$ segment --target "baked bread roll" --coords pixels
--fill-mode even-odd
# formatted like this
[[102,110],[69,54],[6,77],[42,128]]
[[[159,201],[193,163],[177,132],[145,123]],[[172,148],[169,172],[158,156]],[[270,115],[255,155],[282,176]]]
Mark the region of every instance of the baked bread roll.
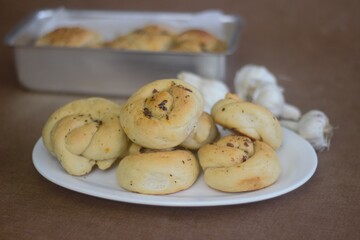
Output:
[[134,153],[127,156],[120,161],[116,172],[117,182],[123,188],[129,191],[145,194],[152,194],[156,195],[163,194],[171,194],[188,188],[194,184],[198,177],[200,172],[200,167],[196,158],[190,151],[183,150],[163,151],[146,151],[145,149],[143,153]]
[[275,149],[279,148],[282,142],[282,130],[279,122],[275,116],[267,109],[259,105],[253,103],[242,101],[237,95],[228,93],[225,97],[225,99],[218,101],[213,107],[211,111],[214,121],[224,127],[251,138],[252,139],[263,141]]
[[224,137],[214,144],[209,144],[199,149],[198,154],[200,164],[204,172],[204,178],[207,185],[214,189],[226,192],[240,192],[257,190],[268,186],[272,184],[278,179],[281,170],[280,163],[275,151],[265,143],[258,141],[253,141],[249,138],[242,136],[229,135]]
[[121,111],[120,116],[123,129],[131,141],[141,146],[152,149],[161,149],[174,147],[179,145],[188,137],[195,127],[203,111],[204,105],[202,96],[196,88],[189,84],[183,81],[174,79],[165,79],[152,82],[142,87],[133,94],[127,101]]
[[212,142],[216,140],[219,136],[219,132],[212,117],[207,113],[203,112],[193,131],[192,130],[191,134],[179,145],[187,149],[193,150],[197,150],[198,149],[204,145]]
[[193,29],[182,33],[175,37],[174,42],[170,50],[174,51],[185,52],[222,52],[226,51],[227,47],[226,43],[218,39],[211,34],[205,31],[197,29]]
[[42,36],[36,41],[35,45],[39,46],[43,46],[74,47],[100,47],[102,44],[102,36],[94,31],[80,27],[62,27],[54,30]]
[[163,51],[168,50],[173,40],[174,34],[168,30],[162,27],[155,25],[150,25],[143,28],[134,31],[126,35],[118,37],[112,41],[108,42],[105,46],[112,48],[121,49],[131,50],[154,51]]
[[127,151],[129,141],[121,127],[119,117],[121,107],[117,104],[111,101],[101,98],[90,98],[73,101],[67,104],[55,111],[46,122],[42,132],[42,137],[44,144],[48,151],[58,159],[62,166],[69,174],[78,176],[86,174],[91,171],[94,165],[97,165],[100,169],[104,170],[108,168],[120,157]]

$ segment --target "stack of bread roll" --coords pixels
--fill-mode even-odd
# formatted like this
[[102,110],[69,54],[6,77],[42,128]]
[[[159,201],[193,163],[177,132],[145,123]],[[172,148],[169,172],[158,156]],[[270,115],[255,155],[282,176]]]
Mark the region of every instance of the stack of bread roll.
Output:
[[[200,91],[187,82],[176,79],[164,79],[152,82],[140,88],[122,105],[100,98],[83,99],[72,102],[55,111],[47,121],[43,130],[43,140],[46,147],[60,162],[64,169],[70,174],[79,176],[89,173],[96,164],[102,170],[107,169],[119,160],[116,170],[116,180],[121,187],[129,191],[145,194],[171,194],[191,187],[196,181],[203,170],[205,183],[213,189],[226,192],[237,192],[257,190],[273,184],[278,178],[281,170],[276,151],[282,143],[282,132],[278,121],[266,108],[243,101],[238,96],[229,93],[214,105],[210,114],[204,112],[204,101]],[[219,126],[230,130],[231,134],[221,137],[218,130]]]
[[131,191],[150,194],[167,194],[189,188],[197,179],[200,173],[200,169],[197,158],[192,150],[196,150],[205,144],[213,141],[218,135],[217,129],[210,116],[203,111],[204,107],[203,97],[195,87],[183,81],[174,79],[167,79],[155,81],[141,88],[130,97],[123,107],[120,115],[122,127],[129,138],[136,145],[139,150],[133,151],[120,162],[117,171],[117,179],[120,186]]
[[209,186],[215,189],[226,192],[239,192],[257,190],[268,186],[272,184],[278,179],[281,169],[279,160],[276,151],[280,146],[282,142],[282,131],[279,123],[277,119],[270,111],[265,108],[255,104],[243,101],[236,95],[228,93],[224,99],[217,102],[213,107],[211,112],[215,122],[222,126],[231,130],[233,134],[224,137],[213,144],[208,144],[200,149],[198,153],[199,159],[204,172],[204,179]]
[[59,27],[41,36],[36,40],[35,45],[40,46],[74,47],[83,47],[98,48],[102,47],[115,49],[128,50],[144,51],[161,52],[165,51],[184,52],[194,52],[198,53],[203,52],[210,52],[217,53],[227,51],[227,44],[210,33],[200,29],[190,29],[180,33],[174,31],[159,25],[146,25],[146,26],[136,29],[126,34],[120,35],[109,41],[105,41],[102,35],[90,29],[82,27],[76,26]]

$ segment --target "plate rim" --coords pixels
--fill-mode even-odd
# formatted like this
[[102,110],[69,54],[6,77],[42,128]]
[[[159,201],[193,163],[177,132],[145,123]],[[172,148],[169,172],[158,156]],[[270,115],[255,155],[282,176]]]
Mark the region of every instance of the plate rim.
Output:
[[[32,153],[32,159],[35,169],[47,180],[57,185],[72,191],[87,195],[104,199],[122,202],[137,204],[158,206],[179,207],[199,207],[220,206],[251,203],[262,201],[281,196],[298,188],[307,182],[314,174],[317,168],[318,162],[317,154],[311,145],[304,139],[290,130],[283,128],[284,135],[289,135],[299,141],[310,150],[306,153],[311,155],[312,158],[305,160],[312,163],[308,170],[301,179],[297,180],[296,183],[276,191],[272,194],[268,194],[250,197],[238,197],[240,193],[224,193],[224,196],[218,196],[214,198],[207,199],[200,196],[200,198],[196,200],[186,196],[179,196],[175,194],[161,195],[149,195],[130,192],[123,189],[119,186],[119,194],[111,195],[110,192],[116,189],[107,189],[97,186],[88,187],[83,188],[84,184],[91,185],[89,182],[86,182],[86,177],[82,176],[78,177],[69,175],[65,171],[56,173],[66,176],[68,178],[74,179],[74,182],[82,182],[80,185],[76,184],[71,186],[65,182],[57,181],[55,176],[50,176],[46,173],[41,165],[41,160],[37,155],[39,151],[43,151],[45,150],[50,158],[54,158],[45,148],[41,136],[35,143]],[[202,175],[196,180],[201,182]],[[174,199],[181,199],[181,201],[174,201]],[[258,192],[264,189],[262,189],[252,192]],[[273,185],[277,185],[276,181]],[[181,192],[187,191],[186,189]]]

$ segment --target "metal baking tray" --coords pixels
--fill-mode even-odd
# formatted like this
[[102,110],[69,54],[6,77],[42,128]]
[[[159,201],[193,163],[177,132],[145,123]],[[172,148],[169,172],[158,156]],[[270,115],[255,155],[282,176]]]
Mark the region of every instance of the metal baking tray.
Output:
[[[189,71],[200,75],[206,78],[224,80],[226,72],[226,58],[236,50],[238,44],[243,21],[239,16],[223,14],[216,12],[216,23],[212,17],[208,23],[209,18],[199,19],[199,13],[159,12],[139,12],[92,10],[75,10],[61,8],[57,9],[45,9],[34,12],[26,18],[6,36],[5,42],[14,48],[16,66],[19,82],[25,87],[32,90],[42,91],[122,96],[128,96],[141,86],[154,80],[166,78],[175,78],[180,71]],[[127,51],[102,48],[97,49],[87,48],[45,47],[38,47],[34,45],[35,40],[45,32],[59,26],[72,25],[79,25],[93,29],[109,39],[118,34],[122,34],[141,26],[154,23],[185,29],[195,27],[214,32],[228,44],[228,50],[223,53],[195,53],[161,52]],[[216,25],[217,29],[211,29]]]

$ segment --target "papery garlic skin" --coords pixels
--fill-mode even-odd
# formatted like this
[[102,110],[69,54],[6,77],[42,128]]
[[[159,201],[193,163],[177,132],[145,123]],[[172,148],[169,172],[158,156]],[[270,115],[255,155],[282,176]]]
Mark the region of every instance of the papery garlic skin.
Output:
[[298,133],[302,137],[308,141],[314,148],[316,150],[320,152],[329,149],[331,140],[333,133],[333,129],[326,114],[321,111],[317,110],[311,110],[302,116],[299,121],[281,120],[280,123],[282,126],[290,129]]
[[285,101],[283,94],[283,89],[274,84],[264,84],[254,90],[252,97],[252,102],[256,104],[260,105],[266,108],[272,112],[275,116],[279,116],[282,114]]
[[322,112],[318,110],[311,110],[302,116],[299,122],[298,131],[299,135],[303,137],[308,140],[315,149],[319,151],[324,151],[330,147],[330,141],[333,134],[333,127],[330,125],[328,117]]
[[276,77],[270,72],[265,67],[257,65],[250,64],[246,65],[239,70],[237,72],[235,76],[234,82],[235,92],[243,99],[248,101],[252,101],[252,96],[254,91],[260,86],[266,84],[277,84]]
[[224,98],[225,96],[229,91],[229,89],[224,82],[219,81],[221,80],[216,80],[203,78],[193,73],[189,72],[182,72],[177,75],[178,79],[183,80],[191,84],[198,89],[203,96],[204,100],[204,111],[208,113],[210,113],[213,106],[216,102]]

